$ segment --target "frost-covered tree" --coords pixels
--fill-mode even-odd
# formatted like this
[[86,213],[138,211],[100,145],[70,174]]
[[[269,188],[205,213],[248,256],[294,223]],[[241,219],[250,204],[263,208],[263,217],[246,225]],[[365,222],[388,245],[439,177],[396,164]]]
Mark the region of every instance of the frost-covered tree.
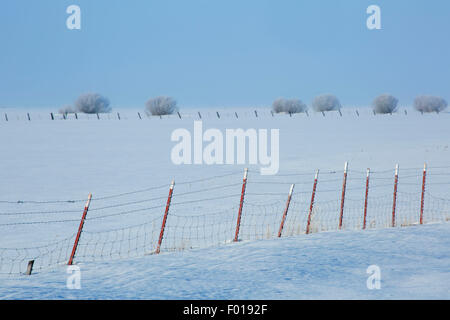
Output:
[[446,100],[440,97],[434,96],[419,96],[415,98],[414,103],[414,108],[419,111],[422,112],[440,112],[447,108],[447,104],[448,105]]
[[92,114],[99,113],[107,113],[111,112],[111,108],[109,106],[110,103],[108,99],[104,97],[97,93],[87,93],[79,96],[75,103],[75,107],[76,111],[84,113]]
[[338,110],[342,107],[338,99],[335,95],[329,94],[321,94],[323,95],[316,96],[313,101],[312,106],[314,110],[318,112],[325,111],[331,111]]
[[172,114],[177,111],[178,111],[176,99],[175,101],[172,97],[163,96],[153,98],[149,99],[146,103],[146,107],[147,111],[151,113],[153,115],[167,115]]
[[301,100],[297,99],[288,99],[280,98],[278,99],[277,99],[273,102],[272,107],[273,111],[277,113],[283,112],[290,113],[299,113],[304,112],[307,110],[307,106]]
[[397,109],[398,99],[391,95],[387,94],[382,94],[375,99],[373,103],[373,109],[375,113],[382,114],[392,113],[396,111]]

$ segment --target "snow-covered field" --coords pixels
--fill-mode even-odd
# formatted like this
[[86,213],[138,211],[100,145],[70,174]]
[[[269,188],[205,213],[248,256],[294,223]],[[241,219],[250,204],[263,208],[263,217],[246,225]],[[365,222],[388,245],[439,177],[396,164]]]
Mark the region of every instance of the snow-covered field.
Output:
[[[268,110],[259,110],[256,118],[253,110],[220,110],[220,120],[213,110],[202,110],[203,128],[231,129],[242,128],[280,129],[280,170],[277,176],[260,176],[258,165],[174,165],[169,158],[175,143],[170,141],[171,132],[179,127],[193,131],[193,120],[198,120],[197,111],[163,119],[143,117],[139,119],[135,110],[119,110],[98,120],[96,116],[51,120],[48,111],[30,111],[30,122],[24,110],[0,110],[0,144],[2,148],[0,168],[0,259],[3,264],[14,260],[14,266],[0,267],[0,298],[174,298],[273,299],[292,298],[449,298],[449,224],[444,222],[450,217],[450,113],[420,115],[412,110],[391,115],[375,116],[368,110],[344,109],[342,117],[337,113],[272,116]],[[89,212],[76,260],[82,271],[82,290],[67,290],[65,268],[55,266],[67,259],[88,193],[94,198]],[[425,223],[442,222],[437,224],[388,229],[391,217],[394,166],[400,164],[397,226],[409,226],[418,223],[423,162],[429,164],[424,217]],[[240,238],[243,242],[231,245],[244,167],[250,170]],[[175,188],[161,255],[144,255],[154,250],[171,179],[175,179]],[[312,235],[304,235],[305,220],[316,168],[320,170]],[[336,233],[343,169],[346,160],[350,167],[343,230]],[[276,233],[291,182],[296,185],[286,227],[286,238],[270,240]],[[364,197],[365,169],[373,169],[368,218],[369,230],[360,232]],[[382,290],[366,289],[367,266],[377,264],[382,271]],[[57,255],[48,263],[51,268],[39,268],[40,258],[48,256],[47,252],[33,252],[40,245]],[[31,258],[35,258],[37,269],[31,277],[17,275]],[[8,122],[2,115],[8,111]],[[191,247],[200,249],[180,251]]]
[[[450,299],[450,273],[449,269],[450,223],[444,223],[396,229],[330,232],[273,240],[246,242],[220,247],[149,256],[120,262],[80,263],[81,289],[66,289],[67,276],[65,266],[48,273],[40,273],[30,277],[25,276],[3,279],[0,294],[1,299],[296,299]],[[373,264],[380,268],[381,288],[369,290],[366,283],[369,276],[366,269]]]

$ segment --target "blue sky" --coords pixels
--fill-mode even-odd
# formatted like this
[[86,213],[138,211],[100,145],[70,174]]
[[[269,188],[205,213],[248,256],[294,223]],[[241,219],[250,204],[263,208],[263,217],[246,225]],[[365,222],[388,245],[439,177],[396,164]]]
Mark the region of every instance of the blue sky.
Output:
[[[450,69],[450,2],[446,0],[389,0],[319,0],[315,1],[285,0],[212,0],[166,1],[47,0],[35,1],[2,1],[0,13],[0,107],[58,107],[72,103],[83,92],[98,92],[109,98],[113,107],[143,107],[148,98],[159,95],[169,95],[176,99],[180,107],[237,106],[254,106],[269,105],[278,97],[299,98],[309,104],[316,94],[335,93],[344,105],[369,105],[378,94],[390,93],[399,98],[401,105],[411,104],[417,94],[431,94],[450,99],[449,73]],[[372,4],[381,6],[382,30],[368,30],[366,26],[366,8]],[[67,30],[66,25],[66,9],[71,3],[81,7],[81,30]]]

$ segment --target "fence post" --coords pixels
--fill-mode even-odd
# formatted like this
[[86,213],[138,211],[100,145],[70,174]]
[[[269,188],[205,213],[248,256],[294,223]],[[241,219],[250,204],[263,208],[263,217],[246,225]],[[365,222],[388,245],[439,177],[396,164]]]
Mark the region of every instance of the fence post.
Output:
[[285,219],[286,219],[289,208],[290,203],[293,191],[295,185],[293,183],[290,188],[286,205],[282,218],[282,219],[279,230],[278,235],[278,237],[281,237],[283,228],[284,227]]
[[220,116],[219,112],[216,111],[217,116],[220,120]]
[[118,120],[121,120],[119,111],[117,114]]
[[8,123],[8,117],[6,112],[5,115],[5,119]]
[[169,210],[173,193],[175,182],[176,181],[172,180],[170,187],[169,193],[167,201],[164,215],[162,224],[159,238],[157,246],[155,253],[158,254],[160,253],[160,249],[162,242],[164,234],[164,231],[167,220]]
[[31,121],[30,114],[28,112],[27,115],[28,121]]
[[198,113],[199,119],[202,119],[201,113],[199,111]]
[[369,188],[370,172],[370,168],[367,169],[366,182],[365,196],[364,209],[363,227],[363,231],[366,227],[367,209],[368,203]]
[[235,115],[238,120],[238,115],[236,111],[235,114]]
[[34,260],[30,260],[28,263],[27,268],[26,275],[31,275],[32,273],[34,262]]
[[343,217],[345,200],[345,196],[346,188],[347,178],[348,162],[345,163],[344,174],[343,183],[341,199],[340,214],[339,225],[339,229],[341,229],[343,224]]
[[182,118],[180,112],[177,111],[177,113],[180,119]]
[[89,194],[88,199],[85,206],[81,221],[80,222],[80,223],[77,234],[74,244],[69,261],[68,260],[68,265],[72,265],[80,238],[88,210],[89,210],[90,203],[92,198],[92,194]]
[[238,241],[240,225],[242,212],[244,199],[247,181],[248,172],[248,168],[245,168],[244,173],[243,183],[241,193],[240,204],[239,208],[237,221],[235,234],[234,241],[235,242],[237,242]]
[[76,112],[75,115],[75,119],[78,120],[78,116]]
[[309,234],[310,230],[310,226],[312,213],[314,204],[316,190],[318,178],[319,170],[317,170],[315,176],[313,187],[312,195],[311,200],[308,217],[307,221],[306,234]]
[[398,174],[399,166],[400,165],[396,164],[395,173],[394,189],[393,200],[392,219],[392,227],[395,227],[396,204],[397,200],[397,196],[398,180]]
[[423,172],[422,189],[421,200],[420,217],[420,224],[423,224],[424,203],[425,192],[426,184],[426,172],[427,166],[425,162]]
[[50,113],[51,117],[51,120],[54,120],[54,116],[53,113]]
[[254,112],[256,117],[258,117],[257,111],[255,110]]

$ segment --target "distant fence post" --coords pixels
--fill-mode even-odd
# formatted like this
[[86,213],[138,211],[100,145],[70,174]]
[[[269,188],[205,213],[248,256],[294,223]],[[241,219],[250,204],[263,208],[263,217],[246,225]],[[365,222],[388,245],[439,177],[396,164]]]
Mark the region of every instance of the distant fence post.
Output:
[[6,112],[5,115],[5,119],[8,123],[8,117]]
[[219,112],[216,111],[217,116],[220,120],[220,116]]
[[356,113],[359,118],[359,113],[357,109],[356,112]]
[[420,218],[420,224],[423,224],[424,203],[425,192],[426,186],[426,176],[427,166],[425,162],[423,170],[422,189],[421,198]]
[[121,120],[119,111],[117,114],[118,120]]
[[345,200],[345,196],[346,188],[347,178],[348,162],[345,163],[344,174],[343,183],[341,199],[340,213],[339,224],[339,229],[341,229],[343,224],[343,217]]
[[237,220],[236,229],[235,233],[234,242],[236,242],[238,241],[240,226],[242,212],[244,199],[247,181],[248,172],[248,168],[245,168],[244,173],[243,183],[242,186],[240,202]]
[[198,113],[199,119],[202,119],[201,113],[199,111]]
[[168,197],[167,201],[164,215],[162,224],[159,238],[157,246],[155,253],[158,254],[160,253],[160,250],[164,234],[165,227],[167,220],[169,210],[173,193],[174,185],[175,185],[175,181],[173,180],[171,183]]
[[256,117],[258,117],[257,111],[255,110],[254,112]]
[[139,112],[137,112],[139,119],[142,120],[142,118]]
[[99,114],[97,112],[96,116],[97,114],[97,119],[100,120]]
[[177,113],[180,119],[182,118],[180,112],[177,111]]
[[289,208],[290,203],[292,196],[293,190],[295,185],[293,183],[290,188],[289,195],[288,193],[288,198],[287,200],[285,209],[283,214],[282,219],[279,230],[278,235],[278,237],[281,237],[282,233],[282,232],[287,215]]
[[309,234],[310,232],[310,227],[312,214],[314,203],[317,185],[318,180],[319,170],[317,170],[315,175],[311,200],[308,217],[307,222],[306,230],[306,234]]
[[370,168],[367,169],[366,180],[365,198],[364,206],[364,210],[363,225],[363,231],[366,227],[367,210],[368,204],[369,186],[370,174]]
[[340,109],[338,109],[340,115],[342,118],[342,113]]
[[54,120],[54,116],[53,113],[50,113],[51,117],[51,120]]
[[392,227],[395,227],[396,217],[396,207],[397,197],[398,179],[398,174],[399,166],[400,165],[396,164],[395,173],[394,189],[393,200],[392,219]]
[[235,114],[236,118],[238,118],[238,115],[236,111]]
[[28,121],[31,121],[30,114],[28,112],[27,115]]
[[78,120],[78,116],[77,113],[73,113],[75,114],[75,119]]
[[309,117],[309,114],[307,110],[305,110],[306,115]]
[[76,252],[77,248],[80,238],[84,224],[88,210],[89,210],[90,203],[92,198],[92,194],[89,194],[88,199],[85,206],[78,230],[76,238],[74,244],[69,261],[68,260],[68,265],[72,265]]

